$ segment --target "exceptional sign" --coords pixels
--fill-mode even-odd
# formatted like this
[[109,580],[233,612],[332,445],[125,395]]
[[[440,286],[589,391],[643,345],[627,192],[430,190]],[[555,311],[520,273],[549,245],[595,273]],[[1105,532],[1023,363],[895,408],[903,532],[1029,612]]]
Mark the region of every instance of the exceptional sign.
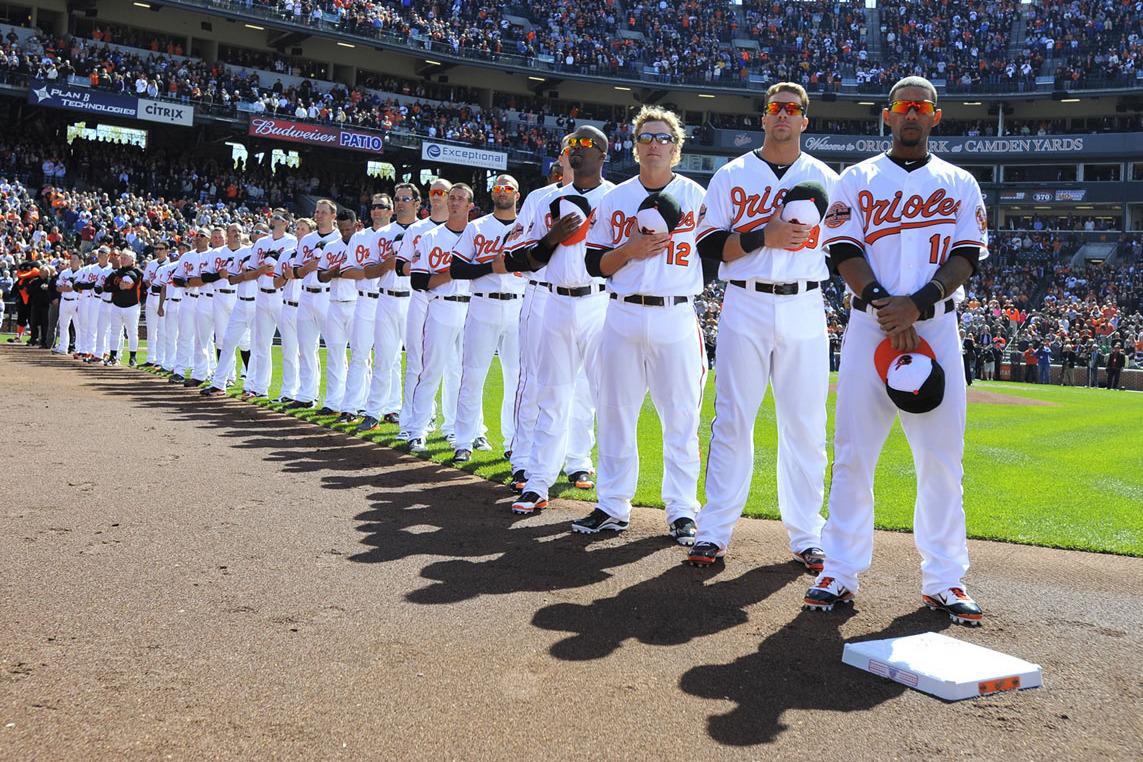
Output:
[[430,161],[471,166],[483,167],[496,170],[507,170],[507,154],[502,152],[486,150],[467,146],[459,146],[430,142],[422,142],[422,159]]

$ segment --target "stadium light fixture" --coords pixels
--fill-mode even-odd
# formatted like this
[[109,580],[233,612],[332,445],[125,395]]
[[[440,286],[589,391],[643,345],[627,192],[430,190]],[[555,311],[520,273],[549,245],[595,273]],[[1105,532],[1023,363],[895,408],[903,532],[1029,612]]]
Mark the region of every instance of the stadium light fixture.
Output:
[[697,97],[702,98],[712,99],[716,97],[715,95],[711,94],[703,93],[699,93]]
[[971,102],[963,102],[963,105],[968,106],[978,106],[982,105],[982,102],[978,101],[975,101]]
[[339,41],[339,42],[335,43],[339,46],[349,48],[353,48],[357,47],[353,44],[348,43]]
[[264,31],[265,29],[264,27],[248,23],[243,25],[249,29],[260,31]]
[[857,105],[867,106],[872,106],[876,105],[875,102],[869,101],[861,101],[857,103],[859,104]]
[[631,91],[631,87],[621,86],[614,86],[614,89],[618,91]]
[[533,76],[529,76],[528,79],[533,81],[540,82],[546,82],[545,78],[541,77]]
[[148,3],[142,2],[133,2],[132,4],[137,7],[150,10],[152,6]]
[[1049,210],[1053,207],[1047,206],[1034,206],[1033,209],[1038,210]]
[[1075,103],[1080,102],[1081,98],[1065,98],[1060,100],[1061,103]]
[[424,62],[428,64],[433,65],[439,66],[442,64],[438,61],[437,61],[429,59],[424,59]]

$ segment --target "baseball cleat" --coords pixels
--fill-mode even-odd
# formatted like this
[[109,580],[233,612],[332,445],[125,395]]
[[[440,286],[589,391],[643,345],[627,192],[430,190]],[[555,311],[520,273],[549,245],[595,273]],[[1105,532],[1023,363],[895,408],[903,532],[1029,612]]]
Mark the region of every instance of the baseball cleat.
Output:
[[200,395],[206,397],[216,397],[225,396],[225,391],[221,389],[214,387],[209,387],[200,391]]
[[589,534],[594,534],[606,530],[620,532],[628,528],[629,522],[616,519],[597,507],[587,517],[571,522],[571,527],[574,532]]
[[384,415],[382,419],[385,423],[392,424],[399,424],[399,414],[392,412]]
[[951,587],[933,596],[926,595],[922,596],[923,603],[931,610],[945,611],[953,622],[970,626],[980,626],[983,614],[982,609],[961,587]]
[[358,417],[355,413],[347,412],[343,412],[338,416],[337,423],[351,423],[355,421]]
[[176,384],[185,384],[185,380],[184,377],[172,373],[172,374],[168,380],[169,383]]
[[372,430],[378,427],[379,423],[378,419],[371,416],[366,416],[356,428],[357,433],[364,432]]
[[317,410],[317,414],[323,416],[336,414],[338,412],[327,406],[323,406]]
[[578,489],[585,490],[594,489],[595,483],[590,472],[586,471],[579,471],[568,475],[569,482]]
[[149,361],[147,361],[138,366],[138,367],[142,369],[155,367],[155,364]]
[[823,570],[825,557],[824,551],[816,547],[810,547],[793,554],[796,561],[802,563],[808,571],[819,573]]
[[456,450],[452,459],[452,463],[455,465],[463,464],[471,460],[472,455],[472,451],[464,448]]
[[510,484],[513,490],[518,493],[522,493],[526,485],[527,479],[526,473],[523,469],[519,469],[513,472]]
[[853,599],[853,594],[833,577],[825,577],[808,590],[804,598],[803,610],[810,610],[831,611],[835,605],[851,603]]
[[184,382],[184,386],[189,388],[199,386],[205,382],[202,379],[188,378]]
[[473,441],[473,450],[490,451],[492,448],[486,437],[482,436],[478,436]]
[[686,561],[689,565],[697,567],[703,567],[712,565],[725,555],[725,550],[713,543],[709,542],[697,542],[689,552]]
[[535,492],[529,491],[522,494],[518,500],[513,503],[511,508],[512,512],[517,514],[528,515],[539,512],[548,507],[549,501]]
[[406,442],[414,438],[410,432],[400,431],[395,437],[396,442]]
[[408,448],[411,453],[416,453],[418,454],[427,452],[427,446],[422,438],[415,437],[408,439]]
[[681,545],[688,546],[694,545],[697,532],[696,524],[694,520],[688,517],[682,517],[671,523],[667,533]]
[[248,401],[256,399],[265,396],[259,393],[251,391],[244,391],[240,398],[244,401]]

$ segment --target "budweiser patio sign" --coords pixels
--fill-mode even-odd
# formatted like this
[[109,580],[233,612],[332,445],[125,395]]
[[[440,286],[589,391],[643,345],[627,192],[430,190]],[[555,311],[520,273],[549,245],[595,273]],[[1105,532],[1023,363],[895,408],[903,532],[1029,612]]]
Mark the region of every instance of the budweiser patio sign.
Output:
[[335,146],[338,145],[339,129],[321,125],[307,124],[274,118],[252,117],[249,126],[249,135],[259,137],[290,142]]

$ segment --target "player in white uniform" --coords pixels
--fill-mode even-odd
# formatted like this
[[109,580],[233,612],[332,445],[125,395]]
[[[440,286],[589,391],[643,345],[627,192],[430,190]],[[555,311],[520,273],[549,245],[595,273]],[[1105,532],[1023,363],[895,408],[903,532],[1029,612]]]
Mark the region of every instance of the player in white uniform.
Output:
[[[405,349],[405,367],[402,405],[399,415],[400,430],[397,439],[409,440],[409,431],[404,422],[411,420],[412,389],[421,370],[421,349],[425,317],[427,313],[428,295],[425,291],[412,290],[405,325],[405,334],[403,338]],[[448,215],[447,198],[452,182],[439,177],[429,186],[429,217],[414,224],[406,233],[397,252],[396,272],[400,276],[409,277],[413,267],[423,254],[421,243],[424,235],[447,220]],[[444,382],[444,423],[446,428],[453,425],[453,415],[459,387],[459,362],[447,367]],[[453,367],[457,368],[454,385],[451,380]]]
[[97,263],[92,262],[81,267],[75,281],[74,288],[80,295],[78,317],[76,357],[86,361],[94,356],[94,349],[95,329],[97,321],[96,307],[98,300],[94,290],[98,267]]
[[803,88],[795,83],[778,83],[768,88],[763,112],[764,145],[719,168],[708,186],[704,214],[697,237],[701,256],[719,262],[719,277],[727,283],[719,325],[718,349],[715,361],[715,408],[706,475],[706,503],[699,514],[697,540],[687,560],[694,565],[708,565],[724,554],[746,501],[755,469],[753,436],[758,411],[769,384],[773,388],[778,432],[777,474],[778,508],[788,534],[790,551],[810,570],[821,570],[820,534],[826,460],[826,402],[828,391],[828,339],[821,283],[830,275],[815,227],[786,221],[781,214],[787,192],[801,183],[817,183],[827,194],[838,177],[828,166],[801,151],[801,135],[807,125],[808,99]]
[[[173,374],[176,359],[179,333],[179,313],[183,299],[183,289],[174,284],[174,278],[180,266],[177,258],[181,252],[173,252],[165,264],[157,270],[156,279],[161,288],[157,308],[157,314],[163,325],[162,332],[164,343],[162,369],[166,372]],[[169,251],[169,242],[161,241],[154,245],[157,251],[161,246]],[[185,252],[188,243],[181,240],[177,246]]]
[[[95,289],[98,299],[96,306],[96,320],[94,353],[94,362],[106,362],[111,347],[112,317],[111,292],[104,288],[106,279],[114,272],[115,267],[111,264],[112,252],[107,246],[101,246],[97,252],[97,265],[95,279]],[[117,350],[120,343],[120,336],[115,336],[114,346]]]
[[199,253],[194,262],[195,272],[188,280],[188,285],[197,285],[198,298],[194,303],[195,354],[190,379],[186,382],[186,386],[199,386],[211,377],[217,362],[217,352],[215,344],[214,296],[219,275],[218,270],[225,263],[227,256],[221,251],[226,245],[226,234],[223,228],[215,227],[210,230],[209,248]]
[[147,295],[145,306],[145,321],[147,336],[147,361],[140,367],[161,367],[163,363],[163,354],[165,343],[163,332],[163,323],[159,318],[157,312],[162,285],[157,278],[157,270],[167,263],[168,250],[165,245],[161,248],[156,244],[153,248],[155,256],[143,267],[144,285]]
[[80,255],[76,252],[72,252],[69,257],[69,266],[60,272],[57,279],[57,289],[60,294],[59,312],[57,323],[57,339],[52,351],[57,354],[68,354],[71,346],[71,329],[75,328],[76,342],[78,344],[80,333],[78,319],[78,315],[82,292],[76,291],[74,286],[78,279],[82,268]]
[[[585,368],[591,389],[598,389],[598,343],[608,301],[601,278],[590,275],[585,266],[586,236],[595,210],[603,196],[615,186],[602,178],[602,167],[609,147],[605,135],[592,126],[579,127],[568,140],[574,182],[551,195],[547,209],[539,208],[529,226],[531,233],[513,252],[509,269],[524,271],[545,267],[545,279],[552,284],[544,315],[542,358],[538,372],[540,412],[536,423],[528,481],[519,499],[513,503],[512,510],[523,515],[533,513],[548,506],[548,491],[556,479],[566,448],[577,375]],[[549,228],[547,213],[554,215]]]
[[[283,309],[283,288],[286,282],[278,273],[279,263],[291,255],[297,246],[297,239],[287,231],[291,217],[285,209],[273,209],[271,220],[271,232],[253,242],[252,267],[260,273],[256,278],[255,311],[251,336],[251,361],[244,386],[243,400],[267,396],[272,373],[272,348],[275,331],[279,326]],[[286,351],[286,333],[283,329],[282,378],[297,377],[296,334],[290,333],[294,340],[292,351]]]
[[373,364],[372,356],[375,333],[375,324],[378,308],[380,253],[378,246],[379,232],[390,224],[393,211],[393,200],[388,194],[378,193],[371,197],[370,212],[371,227],[361,230],[361,241],[353,247],[353,256],[357,265],[362,271],[362,278],[356,283],[357,297],[349,335],[350,356],[343,407],[352,414],[349,420],[355,420],[365,410],[366,396],[371,384]]
[[300,363],[299,387],[295,402],[290,404],[289,408],[311,408],[316,403],[320,382],[319,342],[321,330],[329,304],[329,285],[320,281],[316,272],[322,265],[325,247],[339,239],[340,234],[334,224],[337,207],[333,201],[321,198],[316,205],[314,215],[316,230],[300,239],[296,259],[300,263],[292,266],[292,276],[301,280],[301,289],[297,319],[297,329]]
[[[240,256],[245,257],[249,252],[243,244],[243,229],[237,224],[232,223],[225,228],[225,244],[213,251],[213,258],[208,258],[203,268],[202,276],[205,284],[202,293],[207,296],[206,301],[199,304],[209,304],[211,325],[209,332],[214,346],[214,364],[207,379],[212,379],[218,364],[221,360],[221,346],[224,341],[231,314],[237,302],[237,291],[234,284],[229,282],[230,266],[234,259]],[[223,379],[224,387],[229,386],[234,380],[233,376],[234,364],[229,363],[230,371],[227,378]],[[249,340],[244,341],[243,359],[248,360]]]
[[[420,191],[412,183],[398,184],[394,190],[395,220],[376,232],[374,243],[376,263],[365,265],[364,272],[367,278],[378,278],[378,297],[373,326],[374,365],[367,398],[364,407],[364,418],[357,428],[358,432],[373,430],[383,420],[388,423],[399,424],[399,412],[402,407],[403,374],[401,367],[401,350],[406,333],[411,291],[408,275],[398,274],[398,254],[407,235],[416,235],[417,226],[425,227],[416,219],[421,203]],[[401,267],[407,267],[408,262],[401,262]]]
[[226,281],[235,291],[235,304],[229,315],[227,324],[221,340],[218,364],[211,385],[200,392],[204,396],[224,396],[233,376],[236,360],[235,352],[240,346],[244,338],[249,336],[253,324],[257,289],[257,280],[263,272],[256,264],[255,247],[257,240],[266,236],[269,231],[264,225],[258,225],[253,232],[254,241],[231,252],[231,256],[225,265]]
[[447,198],[448,217],[446,221],[420,237],[417,249],[419,255],[412,264],[410,280],[413,289],[427,295],[426,311],[418,349],[420,368],[408,393],[410,400],[410,415],[400,423],[409,436],[408,443],[410,451],[417,453],[426,451],[426,438],[433,416],[434,401],[444,376],[451,365],[457,364],[458,341],[462,331],[470,297],[467,282],[454,280],[450,273],[452,253],[465,233],[473,203],[473,189],[465,183],[451,185]]
[[[182,290],[182,303],[178,312],[179,323],[176,356],[171,383],[181,382],[188,386],[199,386],[206,378],[194,377],[193,370],[197,365],[200,371],[206,366],[205,349],[199,340],[197,328],[197,306],[200,299],[199,292],[202,284],[199,273],[209,247],[210,232],[204,227],[193,231],[193,249],[183,254],[179,259],[180,266],[176,269],[173,283]],[[188,371],[192,372],[189,378],[185,378]]]
[[596,392],[599,456],[597,484],[598,504],[589,515],[572,523],[573,531],[589,534],[627,529],[640,466],[636,425],[648,391],[661,422],[663,437],[663,469],[662,490],[668,534],[682,545],[694,543],[700,463],[698,429],[707,365],[704,342],[692,301],[703,289],[703,269],[695,244],[696,225],[703,205],[704,191],[697,183],[672,171],[680,160],[685,131],[676,114],[662,108],[644,107],[633,121],[639,175],[616,186],[600,200],[587,241],[587,269],[590,274],[607,278],[609,300],[599,342],[599,381]]
[[450,273],[454,279],[467,281],[471,297],[462,333],[462,373],[457,406],[454,464],[470,461],[473,449],[492,449],[479,430],[486,378],[494,355],[498,357],[502,375],[501,433],[507,451],[513,437],[513,416],[519,369],[519,320],[525,280],[506,269],[503,257],[507,239],[516,225],[516,206],[519,195],[519,183],[511,175],[499,175],[491,191],[494,212],[470,223],[452,253]]
[[347,374],[347,350],[349,346],[350,333],[358,299],[358,284],[364,276],[363,267],[357,260],[367,261],[374,237],[371,231],[357,231],[358,220],[355,212],[346,208],[339,211],[336,217],[338,237],[325,246],[317,274],[319,282],[330,285],[329,300],[321,331],[326,348],[325,385],[323,405],[319,412],[324,415],[338,414],[340,422],[350,422],[356,418],[355,411],[348,410],[345,397]]
[[[805,598],[805,606],[821,610],[851,600],[872,560],[875,466],[894,420],[898,416],[913,453],[917,482],[913,537],[921,557],[922,601],[931,608],[946,611],[955,622],[979,625],[983,611],[964,589],[963,577],[969,567],[962,488],[964,438],[966,422],[966,380],[957,369],[962,361],[955,304],[964,299],[963,286],[987,252],[987,217],[979,185],[971,174],[928,153],[928,135],[940,120],[935,87],[922,77],[907,77],[894,85],[883,118],[893,134],[890,151],[847,168],[836,187],[824,223],[830,255],[855,298],[843,345],[837,392],[835,450],[828,519],[823,535],[825,566]],[[897,409],[872,359],[887,336],[895,351],[909,354],[925,341],[945,371],[943,399],[928,412],[906,413]]]
[[[279,261],[275,283],[282,282],[282,310],[279,316],[278,331],[281,337],[282,379],[279,396],[275,401],[288,405],[296,404],[299,392],[301,360],[297,329],[302,289],[302,281],[294,276],[294,268],[302,264],[303,254],[296,244],[293,253],[284,253]],[[317,226],[312,218],[299,218],[296,223],[294,234],[299,241],[314,232]]]

